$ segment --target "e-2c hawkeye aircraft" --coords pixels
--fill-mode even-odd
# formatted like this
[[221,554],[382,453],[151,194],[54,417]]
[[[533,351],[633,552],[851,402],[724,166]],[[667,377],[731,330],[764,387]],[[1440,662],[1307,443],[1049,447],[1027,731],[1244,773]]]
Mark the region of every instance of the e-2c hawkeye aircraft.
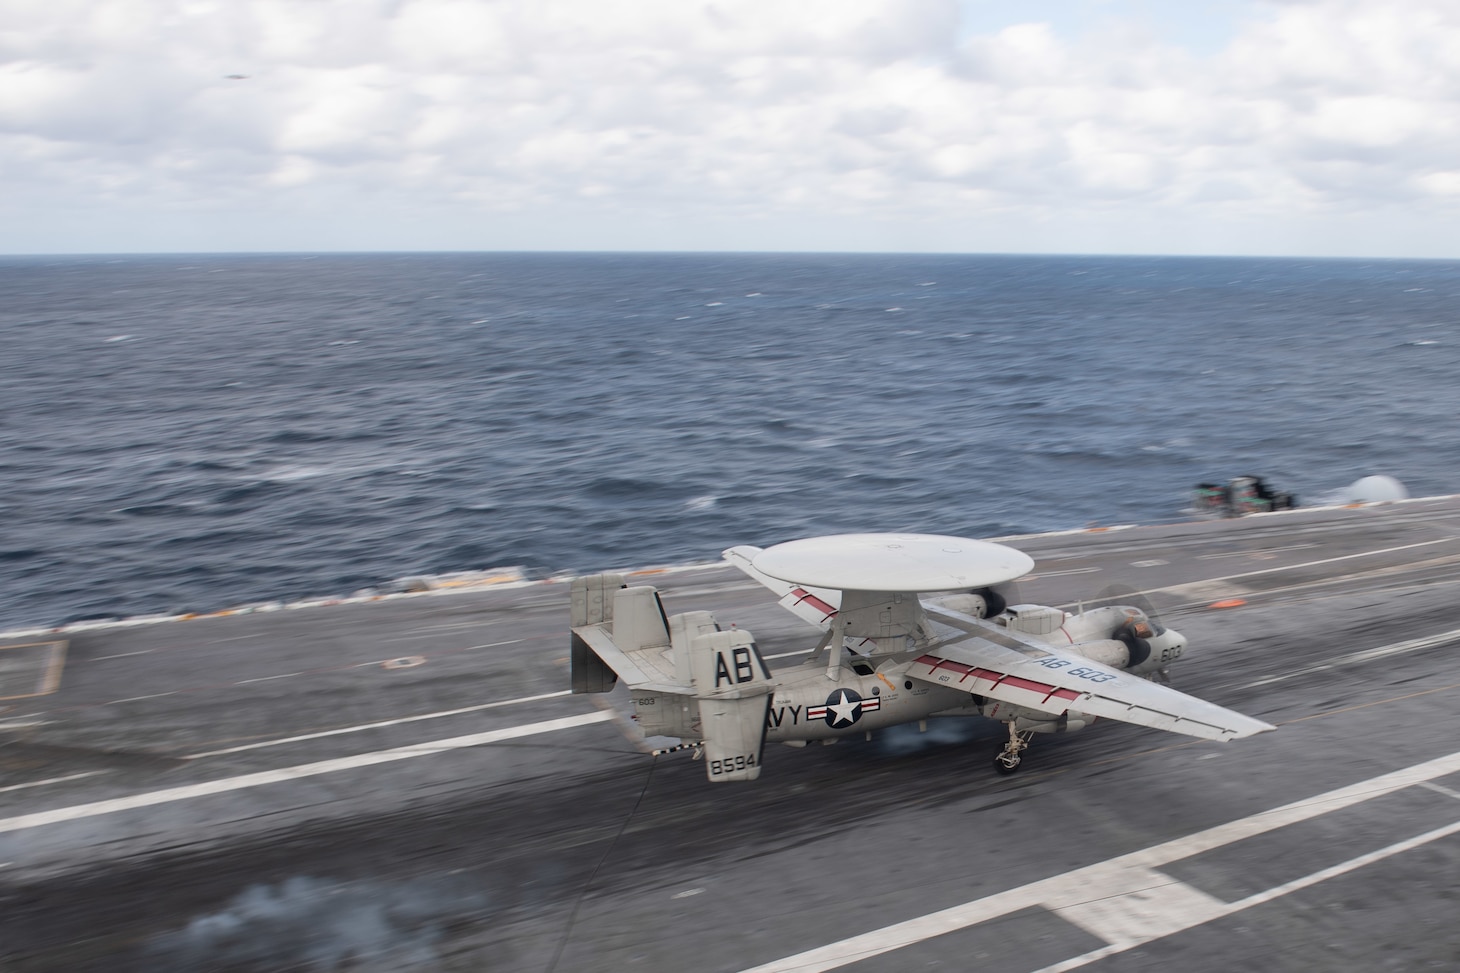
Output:
[[621,677],[630,689],[638,724],[646,735],[675,737],[704,758],[710,781],[751,780],[760,776],[765,741],[801,746],[937,716],[981,716],[1005,723],[1009,739],[993,763],[1002,774],[1015,772],[1034,732],[1075,732],[1102,717],[1222,742],[1274,729],[1268,724],[1164,686],[1168,665],[1182,655],[1186,640],[1135,605],[1106,606],[1071,614],[1058,608],[1007,603],[1005,584],[1031,571],[1034,561],[1019,550],[990,542],[940,535],[872,533],[810,538],[762,548],[741,545],[723,552],[727,560],[777,594],[783,606],[825,631],[806,663],[771,673],[746,629],[723,630],[709,611],[668,615],[654,586],[625,586],[621,575],[603,574],[574,579],[572,591],[571,685],[574,693],[608,692]]

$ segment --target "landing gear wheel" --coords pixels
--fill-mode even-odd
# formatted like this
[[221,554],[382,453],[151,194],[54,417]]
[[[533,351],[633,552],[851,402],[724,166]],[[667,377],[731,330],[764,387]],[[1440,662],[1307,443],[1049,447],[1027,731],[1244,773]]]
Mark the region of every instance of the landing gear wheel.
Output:
[[1016,756],[1012,758],[1007,757],[1002,754],[994,759],[993,764],[996,771],[1003,775],[1007,775],[1012,774],[1017,771],[1023,760]]

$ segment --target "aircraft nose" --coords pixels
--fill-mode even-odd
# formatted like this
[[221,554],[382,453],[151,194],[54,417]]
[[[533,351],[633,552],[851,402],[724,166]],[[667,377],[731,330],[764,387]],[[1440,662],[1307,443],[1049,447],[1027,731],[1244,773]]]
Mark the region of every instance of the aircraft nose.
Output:
[[1169,661],[1179,656],[1186,649],[1187,641],[1182,634],[1173,629],[1166,629],[1162,635],[1151,641],[1153,651],[1167,657],[1164,661]]

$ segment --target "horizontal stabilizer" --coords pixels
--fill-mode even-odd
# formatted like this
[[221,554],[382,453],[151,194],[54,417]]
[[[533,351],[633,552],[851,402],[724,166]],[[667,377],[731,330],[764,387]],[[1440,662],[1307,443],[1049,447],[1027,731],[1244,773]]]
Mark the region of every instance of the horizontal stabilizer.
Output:
[[[688,669],[677,671],[670,653],[670,624],[657,591],[651,586],[623,588],[618,575],[598,575],[574,580],[573,597],[573,620],[589,620],[572,628],[573,692],[609,692],[620,677],[634,690],[692,695]],[[715,625],[710,613],[692,613],[694,626]],[[686,622],[676,622],[683,639]]]
[[592,646],[592,636],[603,635],[603,639],[611,647],[612,643],[599,627],[593,626],[580,630],[571,631],[570,657],[571,691],[575,694],[611,692],[617,682],[617,673]]
[[[653,660],[641,652],[630,653],[623,650],[602,626],[586,626],[572,630],[575,648],[580,642],[634,690],[692,695],[691,687],[674,683],[672,675],[653,665]],[[575,692],[608,690],[579,690],[575,688]]]

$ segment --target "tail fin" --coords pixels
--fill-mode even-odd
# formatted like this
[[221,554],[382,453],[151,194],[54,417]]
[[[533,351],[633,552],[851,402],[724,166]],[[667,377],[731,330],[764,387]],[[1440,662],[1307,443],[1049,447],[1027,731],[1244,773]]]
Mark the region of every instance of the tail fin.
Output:
[[[571,624],[574,629],[613,622],[615,593],[623,587],[623,577],[617,574],[600,574],[573,579],[571,593]],[[571,668],[571,688],[573,693],[603,693],[611,691],[617,682],[617,673],[596,654],[582,635],[574,631],[571,638],[570,664]]]
[[636,714],[644,731],[686,738],[702,746],[708,777],[713,781],[758,779],[775,683],[749,632],[742,630],[721,631],[711,612],[697,611],[668,616],[654,587],[624,587],[619,575],[597,575],[574,580],[572,591],[572,689],[574,693],[609,692],[621,677],[634,692]]
[[622,588],[614,593],[612,628],[613,639],[622,651],[631,653],[641,649],[667,649],[670,645],[669,623],[661,599],[656,589],[650,586]]
[[707,774],[712,781],[753,780],[759,777],[774,683],[748,631],[730,630],[697,635],[691,642],[691,671],[700,714]]

